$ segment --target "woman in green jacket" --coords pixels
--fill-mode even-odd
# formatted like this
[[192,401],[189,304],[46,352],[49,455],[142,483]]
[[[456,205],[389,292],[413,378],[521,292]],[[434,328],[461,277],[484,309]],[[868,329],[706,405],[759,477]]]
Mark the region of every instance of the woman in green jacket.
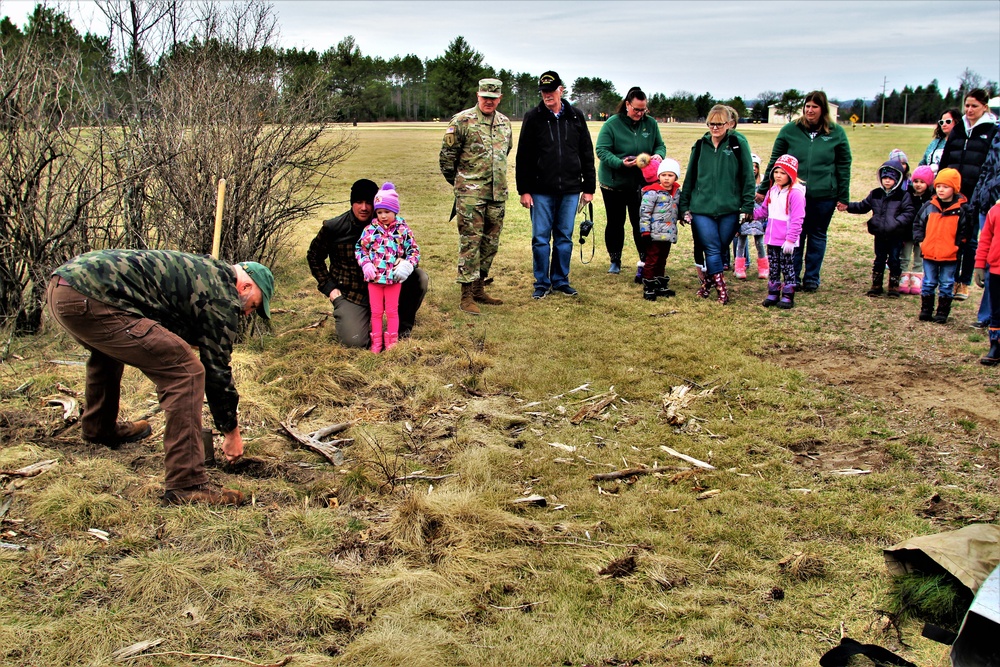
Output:
[[[806,95],[801,118],[787,124],[780,130],[773,145],[769,162],[765,175],[770,174],[776,160],[783,154],[789,154],[797,158],[799,165],[798,178],[806,187],[806,206],[800,243],[793,256],[796,284],[796,291],[815,292],[820,284],[820,272],[825,253],[827,233],[833,213],[838,203],[847,204],[850,200],[851,152],[846,133],[830,116],[827,95],[822,91],[812,91]],[[758,202],[763,201],[767,188],[767,180],[765,176],[756,196]],[[803,272],[803,255],[805,267]]]
[[755,182],[751,150],[744,136],[730,128],[731,118],[727,107],[715,104],[707,115],[708,132],[693,145],[679,201],[678,209],[691,224],[696,241],[704,250],[706,269],[697,295],[707,299],[712,286],[716,287],[719,303],[726,304],[729,300],[723,272],[723,254],[738,230],[740,213],[749,214],[753,212]]
[[640,168],[636,166],[636,157],[642,153],[665,157],[666,151],[656,120],[647,115],[647,97],[639,87],[632,87],[619,104],[614,115],[607,120],[600,130],[595,148],[599,163],[597,174],[607,219],[605,240],[610,259],[609,273],[620,273],[626,210],[632,227],[634,242],[641,262],[645,252],[645,245],[639,232],[639,208],[641,200],[641,188],[646,185]]

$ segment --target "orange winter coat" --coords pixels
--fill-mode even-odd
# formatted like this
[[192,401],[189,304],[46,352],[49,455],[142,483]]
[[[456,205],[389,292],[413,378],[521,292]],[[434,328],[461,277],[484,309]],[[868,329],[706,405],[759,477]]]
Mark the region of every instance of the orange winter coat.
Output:
[[921,209],[914,224],[913,241],[921,244],[921,253],[925,259],[941,262],[956,262],[960,250],[969,242],[972,232],[971,217],[966,208],[967,198],[963,195],[957,193],[951,204],[945,207],[935,194]]

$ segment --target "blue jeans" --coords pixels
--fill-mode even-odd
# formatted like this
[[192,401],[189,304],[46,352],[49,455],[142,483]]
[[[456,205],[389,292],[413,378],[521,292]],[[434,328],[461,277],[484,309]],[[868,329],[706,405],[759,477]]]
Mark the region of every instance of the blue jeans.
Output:
[[936,286],[939,297],[953,298],[955,279],[957,268],[957,261],[943,262],[929,260],[925,258],[923,262],[924,270],[924,277],[920,296],[933,296]]
[[716,216],[710,216],[692,213],[692,225],[704,250],[707,274],[711,275],[723,272],[723,249],[726,249],[733,238],[739,223],[739,212]]
[[[569,284],[568,277],[573,248],[573,233],[577,208],[580,197],[579,193],[560,195],[532,194],[533,205],[531,209],[533,269],[536,289],[558,288]],[[550,259],[550,239],[551,241],[551,262]]]
[[[825,254],[828,229],[837,204],[836,199],[818,199],[810,198],[807,194],[806,199],[805,213],[799,247],[794,250],[793,261],[797,285],[816,288],[820,286],[820,272]],[[800,279],[803,263],[803,247],[804,251],[805,272]]]
[[[989,323],[991,316],[990,286],[989,267],[988,263],[985,268],[986,278],[984,285],[984,291],[980,306],[977,315],[977,320],[981,323]],[[979,232],[981,233],[985,225],[986,215],[984,212],[979,215]]]

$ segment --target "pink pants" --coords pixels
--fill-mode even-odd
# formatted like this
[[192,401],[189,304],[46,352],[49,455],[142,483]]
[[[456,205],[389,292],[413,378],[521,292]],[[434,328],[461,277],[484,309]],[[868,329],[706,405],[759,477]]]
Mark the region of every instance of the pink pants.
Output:
[[371,335],[373,340],[383,335],[383,314],[385,315],[386,323],[384,332],[389,335],[398,335],[399,325],[399,315],[398,308],[401,283],[390,284],[368,283],[371,314]]

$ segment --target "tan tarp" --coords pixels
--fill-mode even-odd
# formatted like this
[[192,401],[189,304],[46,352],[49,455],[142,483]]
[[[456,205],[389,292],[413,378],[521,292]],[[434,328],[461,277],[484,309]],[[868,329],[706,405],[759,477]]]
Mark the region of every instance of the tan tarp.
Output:
[[917,571],[929,574],[937,573],[939,567],[952,574],[975,594],[1000,562],[1000,525],[982,524],[973,524],[958,530],[908,539],[884,550],[884,556],[887,568],[894,576]]

